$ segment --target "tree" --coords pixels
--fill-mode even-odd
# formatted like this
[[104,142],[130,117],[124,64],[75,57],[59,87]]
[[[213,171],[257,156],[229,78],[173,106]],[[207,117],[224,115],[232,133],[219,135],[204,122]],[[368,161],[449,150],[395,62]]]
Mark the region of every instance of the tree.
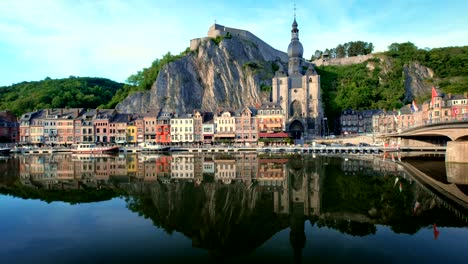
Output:
[[344,58],[346,56],[346,52],[345,47],[341,44],[340,44],[336,47],[335,51],[336,49],[336,58]]
[[318,50],[316,50],[314,54],[315,58],[319,59],[320,57],[321,59],[322,53],[323,55],[322,51]]

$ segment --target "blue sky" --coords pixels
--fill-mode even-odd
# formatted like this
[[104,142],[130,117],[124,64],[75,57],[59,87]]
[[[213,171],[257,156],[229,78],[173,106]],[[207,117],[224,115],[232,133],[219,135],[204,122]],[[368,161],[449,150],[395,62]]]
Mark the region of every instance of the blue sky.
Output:
[[[293,17],[293,0],[270,0],[204,1],[198,0],[172,1],[80,0],[1,0],[0,8],[0,86],[25,81],[41,80],[48,76],[52,78],[63,78],[71,75],[103,77],[122,82],[130,75],[150,65],[153,60],[168,52],[178,54],[189,46],[190,39],[206,36],[209,27],[216,20],[218,24],[250,31],[277,49],[286,51],[290,38],[290,29]],[[297,16],[300,33],[300,39],[304,47],[304,57],[309,59],[315,50],[334,47],[338,44],[358,40],[372,42],[378,51],[385,51],[391,43],[411,41],[420,47],[468,46],[468,1],[462,0],[431,1],[411,0],[296,0]]]

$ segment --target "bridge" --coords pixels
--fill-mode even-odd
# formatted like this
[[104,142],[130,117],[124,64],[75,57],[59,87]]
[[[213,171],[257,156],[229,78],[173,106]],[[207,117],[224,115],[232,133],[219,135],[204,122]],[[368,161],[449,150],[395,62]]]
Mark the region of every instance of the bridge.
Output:
[[387,136],[394,137],[404,137],[427,136],[439,136],[448,137],[451,141],[464,140],[468,140],[468,120],[464,120],[460,121],[451,121],[440,123],[430,124],[422,126],[413,127],[395,134],[390,134]]
[[412,147],[423,146],[446,145],[446,162],[468,163],[468,120],[462,120],[460,121],[451,121],[436,123],[413,127],[396,133],[380,135],[381,137],[389,139],[394,138],[398,138],[400,147]]

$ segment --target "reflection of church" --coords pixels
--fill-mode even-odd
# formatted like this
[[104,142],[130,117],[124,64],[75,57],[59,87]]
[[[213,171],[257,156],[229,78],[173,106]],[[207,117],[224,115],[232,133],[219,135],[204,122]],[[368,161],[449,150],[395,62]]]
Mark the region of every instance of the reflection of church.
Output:
[[287,74],[281,66],[272,79],[272,101],[280,105],[284,110],[286,118],[286,129],[295,139],[304,138],[312,138],[315,136],[320,136],[322,131],[323,113],[320,90],[320,77],[316,72],[311,63],[304,61],[303,57],[303,47],[299,40],[299,34],[298,25],[295,18],[293,21],[291,33],[291,41],[288,48],[288,69]]

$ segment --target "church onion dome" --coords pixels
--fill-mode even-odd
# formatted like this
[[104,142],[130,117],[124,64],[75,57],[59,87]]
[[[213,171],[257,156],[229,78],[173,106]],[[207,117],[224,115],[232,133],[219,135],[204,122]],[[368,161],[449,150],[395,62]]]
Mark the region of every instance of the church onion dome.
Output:
[[298,26],[295,17],[292,25],[291,36],[291,41],[288,47],[288,54],[289,58],[296,57],[302,58],[303,54],[303,47],[299,40],[299,31],[297,27]]
[[288,54],[289,58],[296,57],[302,58],[303,54],[303,47],[299,40],[295,40],[291,41],[288,47]]

